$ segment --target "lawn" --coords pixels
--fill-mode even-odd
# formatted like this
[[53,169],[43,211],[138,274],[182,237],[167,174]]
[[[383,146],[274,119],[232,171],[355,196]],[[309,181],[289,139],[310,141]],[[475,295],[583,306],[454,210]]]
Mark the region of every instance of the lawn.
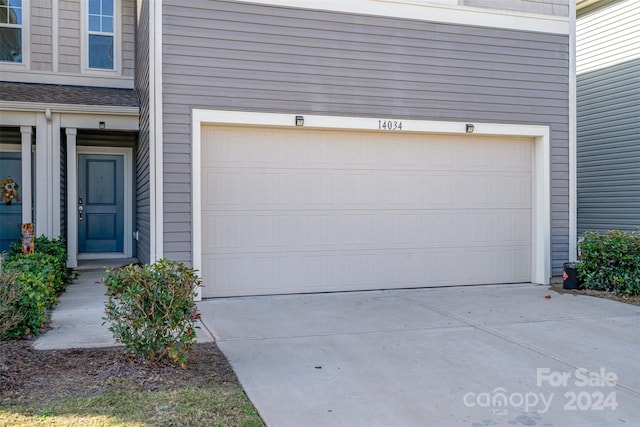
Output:
[[172,365],[158,367],[124,354],[122,347],[95,349],[78,349],[43,351],[32,350],[30,340],[0,342],[0,426],[230,426],[263,426],[262,421],[243,391],[226,359],[213,343],[196,345],[191,352],[186,371]]

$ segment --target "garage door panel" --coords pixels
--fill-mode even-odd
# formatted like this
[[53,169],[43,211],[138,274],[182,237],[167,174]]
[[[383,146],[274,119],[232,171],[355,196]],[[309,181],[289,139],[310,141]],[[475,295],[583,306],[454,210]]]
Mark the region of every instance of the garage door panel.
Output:
[[202,248],[204,296],[220,296],[391,288],[529,281],[531,276],[531,166],[532,144],[529,140],[389,134],[369,134],[269,129],[205,128],[202,143]]

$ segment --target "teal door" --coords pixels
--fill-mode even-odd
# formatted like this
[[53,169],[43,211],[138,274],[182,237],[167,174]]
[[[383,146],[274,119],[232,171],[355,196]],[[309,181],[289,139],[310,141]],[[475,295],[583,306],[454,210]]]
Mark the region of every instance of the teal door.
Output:
[[[11,243],[21,239],[22,207],[22,198],[24,191],[21,184],[22,176],[22,170],[21,153],[17,152],[0,152],[0,182],[4,188],[0,188],[2,192],[0,199],[0,252],[7,250]],[[16,190],[14,184],[18,185]]]
[[78,162],[78,253],[87,253],[123,252],[124,232],[124,155],[79,154]]

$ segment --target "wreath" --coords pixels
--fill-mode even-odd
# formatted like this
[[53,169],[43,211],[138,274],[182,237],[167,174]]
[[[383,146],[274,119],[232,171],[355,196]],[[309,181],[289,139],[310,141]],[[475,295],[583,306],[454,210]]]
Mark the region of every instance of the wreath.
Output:
[[10,177],[8,177],[1,181],[0,182],[0,187],[2,191],[0,196],[4,201],[6,205],[11,205],[13,201],[19,201],[18,189],[19,187],[17,183]]

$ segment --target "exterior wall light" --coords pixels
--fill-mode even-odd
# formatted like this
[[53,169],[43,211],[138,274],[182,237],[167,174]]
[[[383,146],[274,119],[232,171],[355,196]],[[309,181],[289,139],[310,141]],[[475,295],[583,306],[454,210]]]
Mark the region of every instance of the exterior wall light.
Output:
[[104,121],[100,121],[99,124],[99,129],[104,130],[106,127],[106,123]]
[[301,127],[304,125],[304,117],[302,116],[295,116],[295,125]]
[[466,133],[473,133],[474,131],[474,125],[472,124],[466,124]]

